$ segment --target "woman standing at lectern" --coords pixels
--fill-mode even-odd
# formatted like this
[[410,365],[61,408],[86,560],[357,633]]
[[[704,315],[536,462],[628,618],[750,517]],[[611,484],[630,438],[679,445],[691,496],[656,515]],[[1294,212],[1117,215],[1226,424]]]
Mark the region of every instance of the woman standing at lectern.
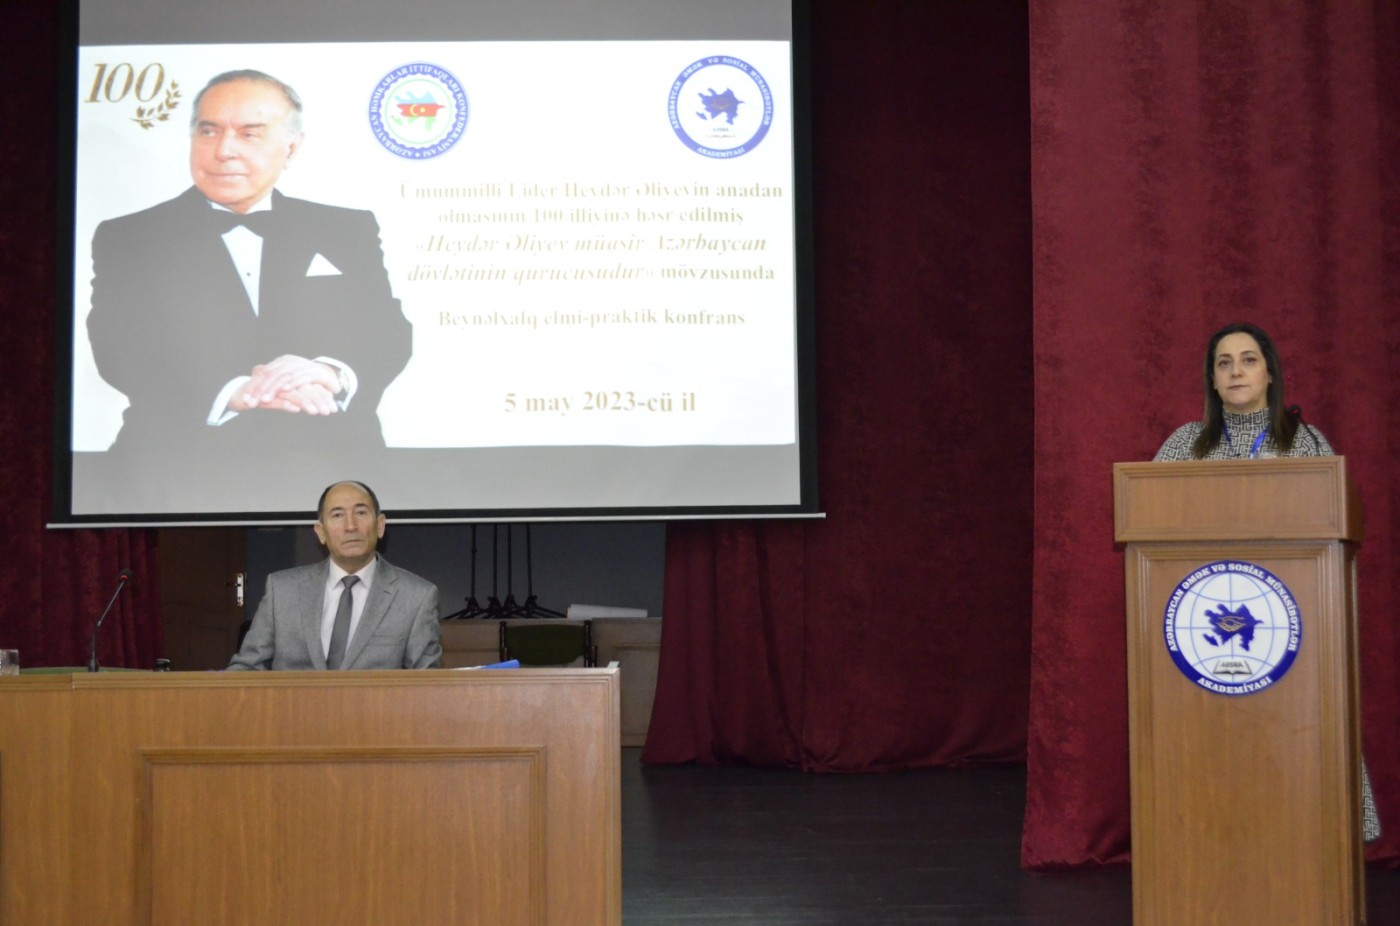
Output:
[[1254,324],[1238,323],[1224,327],[1213,335],[1206,350],[1204,368],[1205,407],[1203,420],[1181,425],[1156,453],[1155,461],[1325,456],[1335,455],[1331,446],[1318,430],[1302,422],[1298,410],[1284,407],[1284,384],[1281,363],[1271,338]]
[[[1302,422],[1299,411],[1284,407],[1284,383],[1281,362],[1272,340],[1261,328],[1249,323],[1235,323],[1222,328],[1211,337],[1205,353],[1204,368],[1205,407],[1203,420],[1183,424],[1165,441],[1153,461],[1213,460],[1329,456],[1336,453],[1319,430]],[[1382,831],[1367,772],[1363,763],[1363,792],[1362,835],[1367,843],[1378,839]]]

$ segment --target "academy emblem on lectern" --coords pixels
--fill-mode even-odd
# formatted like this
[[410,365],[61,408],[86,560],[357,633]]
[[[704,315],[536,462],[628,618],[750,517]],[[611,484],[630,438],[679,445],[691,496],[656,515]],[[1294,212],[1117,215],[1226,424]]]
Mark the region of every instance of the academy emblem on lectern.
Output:
[[1241,695],[1259,692],[1278,682],[1292,666],[1302,640],[1302,621],[1296,601],[1286,585],[1269,571],[1253,563],[1231,560],[1207,563],[1192,571],[1171,593],[1164,615],[1164,636],[1168,651],[1180,671],[1194,683],[1215,693]]

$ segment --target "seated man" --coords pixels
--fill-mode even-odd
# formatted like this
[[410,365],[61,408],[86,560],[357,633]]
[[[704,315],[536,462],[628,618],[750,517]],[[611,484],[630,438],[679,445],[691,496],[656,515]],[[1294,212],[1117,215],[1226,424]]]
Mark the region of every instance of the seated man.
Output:
[[273,573],[242,646],[227,668],[237,670],[262,670],[433,668],[440,665],[438,590],[432,583],[394,566],[376,554],[376,545],[385,532],[385,517],[371,488],[359,482],[341,482],[328,487],[321,496],[314,531],[330,553],[323,562]]

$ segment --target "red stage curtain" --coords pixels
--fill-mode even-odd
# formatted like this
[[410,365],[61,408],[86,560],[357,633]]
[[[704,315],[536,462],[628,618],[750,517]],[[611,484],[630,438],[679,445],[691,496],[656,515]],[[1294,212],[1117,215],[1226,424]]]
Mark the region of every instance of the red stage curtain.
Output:
[[162,644],[154,532],[140,530],[48,531],[54,419],[54,312],[69,312],[68,306],[55,307],[56,275],[57,126],[70,115],[71,101],[53,96],[58,80],[57,35],[58,2],[7,7],[5,48],[0,57],[0,85],[11,89],[0,97],[6,129],[0,136],[0,339],[5,361],[4,387],[0,399],[0,535],[6,548],[0,574],[0,646],[19,648],[22,666],[86,666],[94,623],[112,595],[120,569],[131,568],[137,577],[104,623],[98,655],[102,665],[150,667]]
[[1172,428],[1201,414],[1201,355],[1210,332],[1230,320],[1253,320],[1272,334],[1284,356],[1289,398],[1346,454],[1366,507],[1368,531],[1360,562],[1364,746],[1388,834],[1370,856],[1395,861],[1400,843],[1400,745],[1393,733],[1397,707],[1396,557],[1400,387],[1392,372],[1400,340],[1400,238],[1396,7],[1389,3],[1185,3],[1169,0],[1033,0],[1030,5],[1035,307],[1035,538],[1029,778],[1022,861],[1041,869],[1126,860],[1129,846],[1122,557],[1112,540],[1110,464],[1149,458]]
[[813,102],[820,470],[824,521],[670,524],[659,688],[644,759],[651,762],[739,762],[842,771],[1023,758],[1029,637],[1032,442],[1026,28],[1023,3],[813,2]]

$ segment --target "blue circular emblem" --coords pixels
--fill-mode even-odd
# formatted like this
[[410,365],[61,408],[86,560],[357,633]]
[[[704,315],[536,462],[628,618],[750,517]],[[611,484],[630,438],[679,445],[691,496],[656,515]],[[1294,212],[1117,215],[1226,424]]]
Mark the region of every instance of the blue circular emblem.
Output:
[[437,157],[452,148],[464,134],[468,117],[468,104],[466,94],[459,81],[445,69],[429,63],[412,63],[391,71],[378,83],[371,95],[368,112],[370,127],[375,137],[386,150],[404,159],[421,160]]
[[1167,650],[1180,671],[1194,683],[1211,691],[1228,695],[1245,695],[1261,691],[1278,682],[1292,666],[1302,640],[1302,620],[1294,597],[1281,580],[1258,565],[1242,561],[1227,560],[1204,564],[1189,575],[1173,590],[1164,614],[1164,633]]
[[741,59],[727,56],[701,58],[683,69],[671,86],[668,108],[671,125],[679,139],[698,154],[713,158],[734,158],[749,152],[761,142],[770,128],[773,116],[772,92],[760,73]]

